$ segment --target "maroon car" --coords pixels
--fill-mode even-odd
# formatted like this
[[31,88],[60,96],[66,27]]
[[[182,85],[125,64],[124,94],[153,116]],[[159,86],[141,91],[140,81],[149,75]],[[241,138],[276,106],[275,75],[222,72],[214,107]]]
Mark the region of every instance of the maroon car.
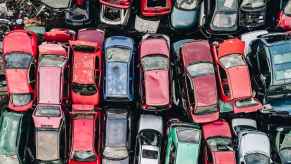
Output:
[[168,37],[164,35],[152,34],[146,34],[143,38],[140,44],[140,61],[141,64],[140,69],[140,90],[142,109],[155,111],[169,109],[172,103],[171,89],[171,79],[170,62],[170,58],[169,41]]
[[181,89],[181,101],[182,105],[189,117],[195,122],[200,123],[204,123],[214,121],[219,118],[218,99],[215,72],[209,44],[207,40],[201,41],[193,41],[185,44],[181,47],[180,52],[180,64],[182,75],[180,79]]

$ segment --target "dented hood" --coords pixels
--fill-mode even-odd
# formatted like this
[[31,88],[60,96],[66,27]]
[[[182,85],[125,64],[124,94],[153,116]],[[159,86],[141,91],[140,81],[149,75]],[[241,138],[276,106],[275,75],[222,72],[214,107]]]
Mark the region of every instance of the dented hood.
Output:
[[201,76],[192,78],[192,82],[195,84],[193,85],[195,90],[194,92],[196,96],[195,97],[197,104],[196,102],[196,106],[201,107],[203,107],[217,104],[217,93],[216,80],[215,75],[208,75],[204,76]]
[[246,66],[239,66],[230,68],[227,69],[228,81],[229,85],[231,94],[230,93],[231,99],[250,97],[252,96],[252,92],[250,80],[248,67]]
[[28,82],[28,71],[25,69],[6,69],[5,72],[6,72],[6,76],[8,87],[8,91],[11,93],[29,93],[30,91],[29,85]]
[[214,157],[215,164],[236,164],[235,153],[232,151],[227,151],[223,152],[215,152],[213,153]]
[[144,76],[145,86],[145,90],[146,104],[149,105],[157,106],[161,106],[169,104],[170,100],[168,99],[170,99],[169,94],[170,96],[169,89],[169,75],[168,70],[154,70],[150,71],[145,71]]

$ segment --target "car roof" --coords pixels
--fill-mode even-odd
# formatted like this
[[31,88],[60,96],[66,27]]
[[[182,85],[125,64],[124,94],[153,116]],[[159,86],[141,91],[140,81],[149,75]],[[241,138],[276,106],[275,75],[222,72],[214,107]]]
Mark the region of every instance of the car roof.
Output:
[[49,43],[45,42],[40,45],[39,46],[39,55],[46,55],[50,54],[55,55],[59,55],[67,57],[67,55],[68,55],[66,50],[61,44]]
[[217,57],[219,58],[225,56],[233,54],[239,54],[243,56],[245,45],[245,43],[239,39],[237,38],[233,38],[235,39],[231,39],[225,40],[221,43],[219,44]]
[[265,133],[258,131],[247,131],[249,132],[241,133],[239,137],[240,138],[239,149],[241,155],[244,156],[250,153],[262,153],[267,156],[270,157],[270,142],[268,137]]
[[216,121],[202,125],[204,139],[207,139],[213,137],[232,137],[232,135],[228,122],[227,122],[224,120],[218,120]]
[[189,65],[195,62],[209,62],[213,63],[213,60],[211,55],[210,48],[209,44],[207,40],[202,40],[198,41],[194,41],[185,43],[181,49],[181,53],[183,60],[185,66]]
[[167,40],[163,38],[147,38],[149,39],[142,40],[140,46],[140,58],[142,58],[149,55],[158,55],[156,54],[162,55],[168,57],[169,57],[170,53],[169,50],[170,52],[168,45]]
[[138,132],[142,132],[140,131],[149,129],[154,130],[158,132],[163,136],[163,122],[162,117],[154,115],[144,114],[143,113],[140,117],[139,123],[139,127]]

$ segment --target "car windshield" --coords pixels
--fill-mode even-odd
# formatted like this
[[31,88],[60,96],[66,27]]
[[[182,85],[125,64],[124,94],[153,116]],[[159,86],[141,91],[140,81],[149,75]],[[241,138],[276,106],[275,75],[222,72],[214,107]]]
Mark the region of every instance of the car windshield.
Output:
[[224,137],[215,137],[207,139],[207,143],[211,151],[233,151],[233,147],[232,140],[230,138]]
[[216,106],[206,107],[199,107],[193,112],[197,115],[199,115],[210,114],[216,112],[217,112],[217,106],[215,105]]
[[287,163],[291,161],[291,148],[286,148],[282,149],[279,153],[280,157],[282,161],[282,163]]
[[57,117],[61,115],[60,111],[60,107],[58,106],[42,106],[38,108],[35,112],[35,116],[46,117]]
[[61,9],[68,8],[69,6],[70,0],[41,0],[41,2],[50,7],[57,9]]
[[72,83],[72,89],[74,92],[79,94],[82,95],[88,96],[93,95],[97,92],[97,88],[95,84],[84,84]]
[[251,153],[253,154],[249,154],[244,157],[245,159],[245,163],[248,164],[270,164],[270,159],[266,156],[262,154],[258,153]]
[[178,127],[176,128],[178,140],[182,142],[192,143],[197,144],[199,144],[201,139],[201,132],[200,130],[188,127]]
[[146,71],[155,70],[168,70],[169,66],[169,61],[167,57],[159,55],[160,56],[153,55],[151,56],[149,56],[143,57],[141,62],[144,70]]
[[225,68],[230,68],[232,67],[245,65],[245,63],[241,55],[237,54],[231,54],[233,55],[229,55],[222,57],[219,59],[222,64]]
[[284,9],[284,13],[287,15],[291,15],[291,1],[289,0],[287,4]]
[[239,1],[235,0],[216,0],[217,6],[217,10],[222,11],[228,10],[232,10],[232,11],[237,9],[237,2]]
[[276,80],[280,80],[289,79],[291,78],[291,47],[288,45],[290,44],[284,44],[280,45],[273,46],[270,48],[270,52],[272,57],[272,64],[274,65],[273,69],[275,76],[274,76]]
[[265,6],[265,2],[266,4],[265,0],[243,0],[241,4],[241,7],[248,8],[259,8]]
[[176,0],[176,7],[183,10],[193,10],[198,7],[199,3],[200,5],[201,0]]
[[28,54],[18,53],[13,53],[5,55],[5,68],[9,69],[9,68],[11,69],[15,68],[20,69],[28,69],[30,65],[32,62],[32,56]]
[[216,13],[213,19],[213,23],[212,23],[214,27],[221,28],[230,28],[235,26],[237,18],[237,13],[225,13],[220,12]]
[[80,162],[92,162],[96,161],[96,157],[97,158],[95,153],[91,151],[75,151],[73,154],[73,159]]
[[251,126],[245,125],[239,125],[234,127],[234,131],[239,132],[247,130],[256,130],[256,128]]
[[148,159],[158,159],[159,152],[155,150],[151,150],[143,149],[142,152],[142,157]]
[[28,104],[32,99],[32,95],[30,94],[12,94],[12,103],[17,106],[22,106]]
[[150,7],[166,7],[167,3],[167,0],[147,0],[146,3],[147,1],[147,6]]
[[39,60],[39,65],[42,66],[50,66],[63,67],[66,61],[66,58],[64,56],[58,55],[42,55]]
[[129,62],[130,58],[130,50],[126,48],[116,47],[112,48],[108,48],[106,52],[106,57],[107,61],[112,62]]
[[202,76],[203,75],[214,74],[214,67],[212,63],[197,63],[195,64],[189,65],[187,68],[187,70],[191,76],[192,77]]
[[151,130],[145,130],[141,132],[140,135],[140,140],[142,145],[160,146],[161,144],[161,137],[159,133],[155,131]]

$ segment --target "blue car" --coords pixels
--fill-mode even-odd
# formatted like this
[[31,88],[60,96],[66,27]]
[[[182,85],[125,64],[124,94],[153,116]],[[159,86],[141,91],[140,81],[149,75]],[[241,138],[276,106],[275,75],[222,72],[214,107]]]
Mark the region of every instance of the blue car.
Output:
[[132,38],[121,36],[113,36],[106,39],[104,48],[105,56],[105,62],[104,81],[103,90],[104,96],[104,101],[109,102],[132,102],[134,98],[134,42]]

